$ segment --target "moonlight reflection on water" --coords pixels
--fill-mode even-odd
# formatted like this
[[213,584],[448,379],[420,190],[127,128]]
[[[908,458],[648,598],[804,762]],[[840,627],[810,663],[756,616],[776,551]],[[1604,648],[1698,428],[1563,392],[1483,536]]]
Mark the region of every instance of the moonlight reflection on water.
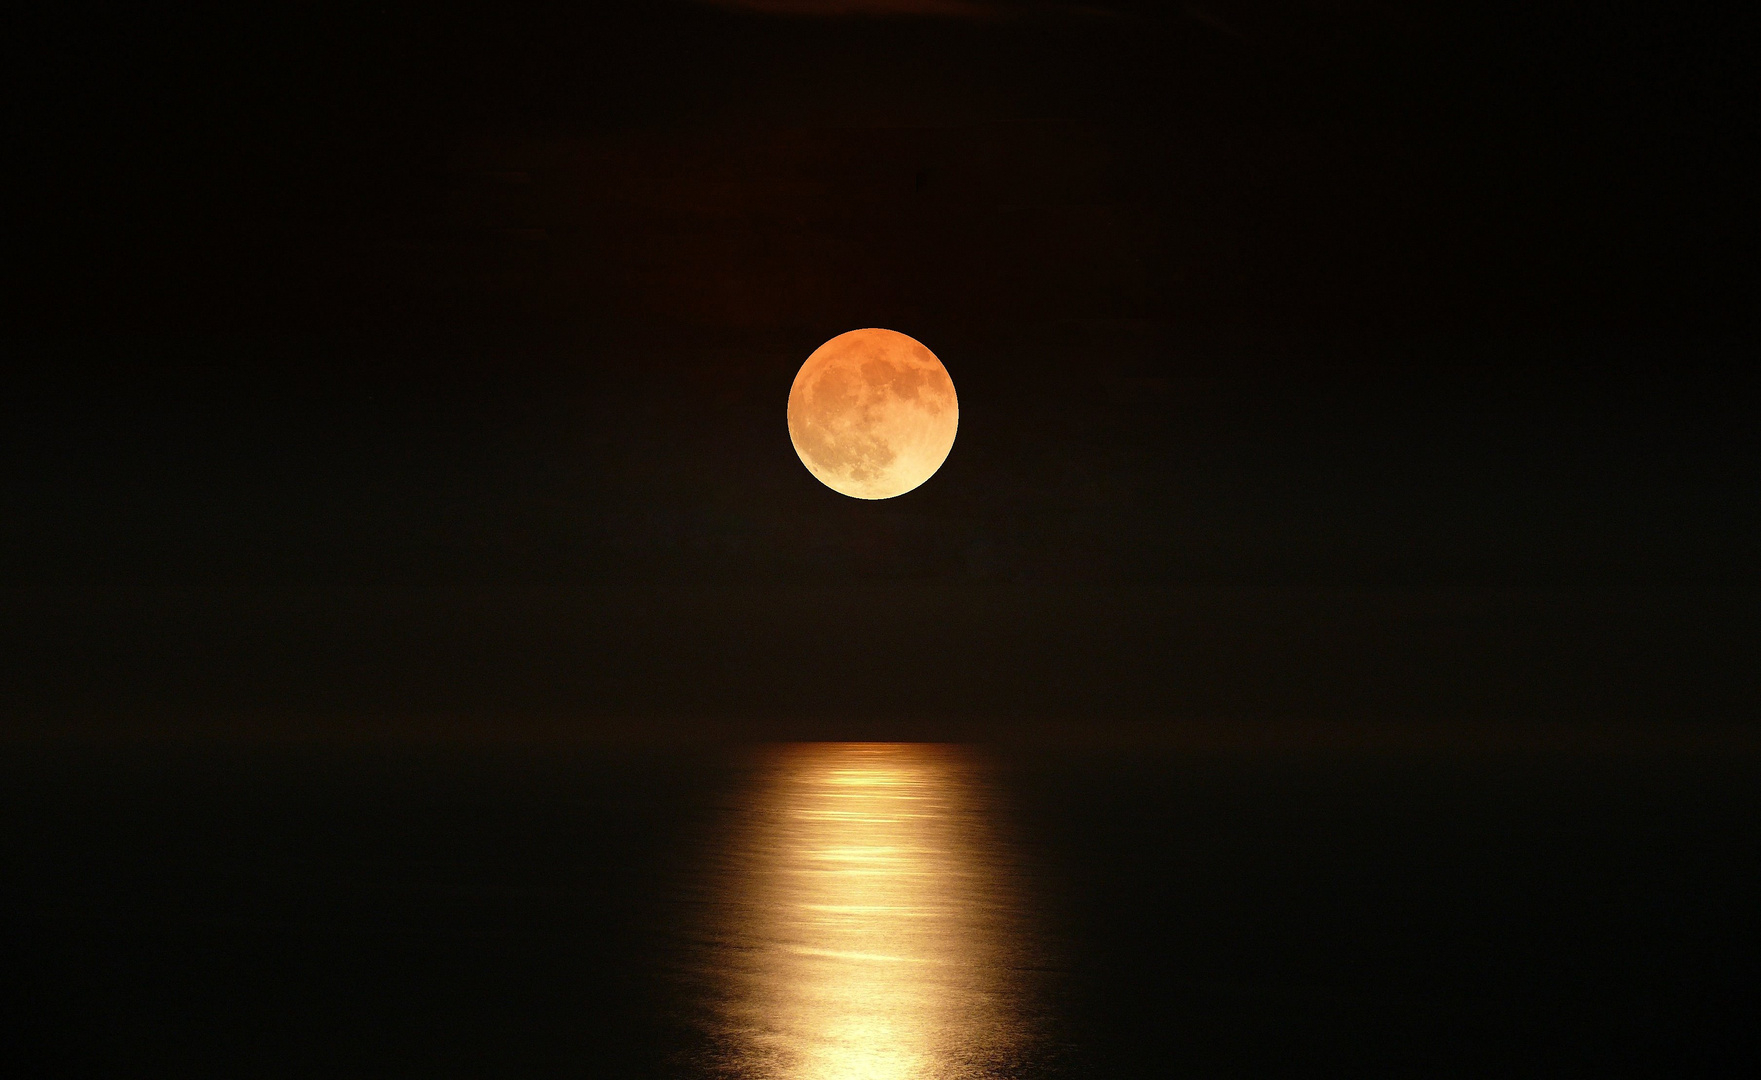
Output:
[[706,962],[718,1072],[755,1080],[961,1080],[1013,1074],[1029,1054],[1034,1037],[1025,967],[1033,962],[1014,872],[996,839],[988,790],[966,755],[956,748],[918,744],[810,744],[779,749],[743,809],[711,896],[719,911]]

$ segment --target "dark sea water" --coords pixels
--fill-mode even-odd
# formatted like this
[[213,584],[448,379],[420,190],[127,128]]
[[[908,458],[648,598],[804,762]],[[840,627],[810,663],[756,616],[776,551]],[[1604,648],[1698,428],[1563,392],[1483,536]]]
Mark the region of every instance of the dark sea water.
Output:
[[1179,1076],[1752,1076],[1761,1061],[1761,759],[1702,750],[1133,750],[1046,752],[898,743],[780,745],[685,753],[526,746],[12,746],[0,761],[0,914],[4,914],[5,1075],[301,1077],[578,1076],[841,1080]]

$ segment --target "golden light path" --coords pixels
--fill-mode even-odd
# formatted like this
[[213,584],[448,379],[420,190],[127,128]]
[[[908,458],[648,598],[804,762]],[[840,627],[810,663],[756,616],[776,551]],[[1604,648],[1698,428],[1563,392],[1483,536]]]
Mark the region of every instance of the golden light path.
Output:
[[957,749],[917,744],[812,744],[787,748],[772,762],[731,848],[716,983],[716,1040],[723,1048],[720,1072],[760,1080],[957,1080],[1004,1075],[1033,1041],[1023,971],[1027,950],[1010,869],[990,842],[985,801],[970,764]]

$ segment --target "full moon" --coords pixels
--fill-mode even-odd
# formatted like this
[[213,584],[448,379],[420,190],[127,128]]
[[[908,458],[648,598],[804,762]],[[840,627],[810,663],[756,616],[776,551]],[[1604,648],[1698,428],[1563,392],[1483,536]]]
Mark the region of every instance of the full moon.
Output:
[[846,496],[871,500],[893,498],[919,487],[939,469],[952,448],[958,424],[958,403],[953,383],[937,356],[910,336],[890,330],[870,328],[850,331],[829,340],[810,355],[794,379],[788,402],[787,415],[790,438],[803,464],[822,483]]

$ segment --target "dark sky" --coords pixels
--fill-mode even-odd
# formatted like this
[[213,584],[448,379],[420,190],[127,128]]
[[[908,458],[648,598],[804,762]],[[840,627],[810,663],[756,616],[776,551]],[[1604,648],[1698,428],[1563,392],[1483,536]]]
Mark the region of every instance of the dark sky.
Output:
[[[590,728],[620,718],[786,717],[814,732],[995,730],[1023,717],[1745,721],[1761,701],[1755,360],[1761,269],[1750,39],[1742,27],[1656,5],[1319,2],[1052,4],[924,0],[724,2],[190,6],[155,12],[44,4],[9,32],[16,110],[5,338],[11,355],[0,526],[5,696],[23,723],[108,717],[222,727],[243,718],[533,718]],[[822,489],[793,458],[782,413],[794,369],[826,337],[870,324],[912,333],[942,356],[962,396],[960,441],[934,481],[898,501],[860,504]]]

